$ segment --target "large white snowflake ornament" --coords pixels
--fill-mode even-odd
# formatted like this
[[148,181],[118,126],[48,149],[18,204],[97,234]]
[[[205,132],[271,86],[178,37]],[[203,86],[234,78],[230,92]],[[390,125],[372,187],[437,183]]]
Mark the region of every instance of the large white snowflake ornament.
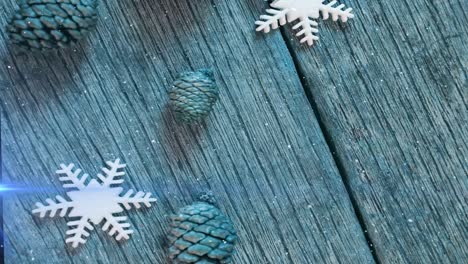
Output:
[[49,212],[49,217],[54,217],[58,211],[60,217],[68,216],[77,220],[68,221],[67,225],[72,228],[65,233],[69,236],[65,242],[70,244],[75,248],[85,243],[87,238],[91,234],[87,231],[95,229],[91,223],[97,225],[105,219],[102,229],[118,241],[122,239],[130,239],[129,235],[133,233],[127,220],[127,216],[113,216],[115,214],[131,209],[131,205],[138,209],[143,204],[147,207],[151,207],[151,202],[156,202],[156,198],[151,198],[151,193],[138,192],[132,197],[134,191],[130,189],[122,196],[120,196],[124,188],[119,187],[110,187],[114,185],[120,185],[124,180],[119,178],[126,174],[121,170],[127,165],[121,164],[119,158],[115,162],[107,161],[108,168],[103,168],[104,175],[99,173],[97,176],[101,182],[100,183],[95,179],[90,180],[87,185],[84,184],[89,174],[83,174],[80,178],[81,170],[79,169],[73,170],[74,164],[65,165],[61,163],[61,169],[57,170],[56,173],[63,176],[58,179],[64,183],[62,187],[75,190],[67,192],[67,196],[72,200],[69,201],[58,195],[56,196],[57,202],[51,199],[46,199],[47,206],[41,203],[36,203],[37,208],[31,212],[38,214],[41,218],[45,217]]
[[296,36],[301,37],[302,35],[301,43],[307,42],[308,46],[313,46],[314,42],[320,38],[317,36],[318,30],[318,24],[316,21],[320,16],[320,12],[324,21],[331,17],[333,21],[337,21],[340,18],[342,22],[346,22],[349,18],[354,18],[354,14],[351,14],[352,8],[342,9],[346,6],[343,4],[336,6],[337,1],[332,1],[327,4],[322,3],[326,0],[275,0],[271,5],[272,9],[267,9],[266,11],[269,15],[261,15],[260,20],[256,21],[257,31],[263,31],[267,34],[272,29],[277,29],[281,25],[299,20],[293,28],[295,30],[300,29]]

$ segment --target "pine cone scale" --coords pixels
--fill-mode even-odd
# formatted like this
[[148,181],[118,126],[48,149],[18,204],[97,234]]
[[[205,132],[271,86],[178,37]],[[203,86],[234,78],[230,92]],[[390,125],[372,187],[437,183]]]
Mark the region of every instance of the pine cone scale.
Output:
[[177,225],[179,226],[179,227],[188,231],[192,230],[193,229],[197,226],[197,224],[189,222],[185,221],[187,222],[183,222]]
[[207,234],[208,234],[216,228],[207,224],[204,225],[198,226],[195,228],[194,229],[195,231],[200,232]]
[[204,239],[199,243],[214,248],[215,248],[219,246],[222,242],[223,241],[213,237],[208,237]]
[[53,17],[49,17],[43,16],[40,18],[40,22],[47,28],[52,29],[57,29],[59,26],[58,22]]
[[190,246],[187,250],[187,252],[193,255],[199,256],[200,257],[205,255],[209,253],[209,252],[213,249],[209,247],[204,245],[203,245],[198,244]]
[[[53,16],[52,12],[47,9],[45,5],[42,5],[37,4],[30,6],[31,9],[34,14],[32,17],[49,16],[47,17]],[[27,5],[22,6],[29,9],[29,6]],[[28,16],[28,14],[25,14],[23,15],[20,10],[20,12],[23,16]],[[21,10],[23,9],[19,9]]]
[[81,16],[81,14],[76,7],[76,6],[69,4],[64,3],[60,5],[61,9],[65,11],[69,16]]
[[19,9],[21,10],[19,11],[21,15],[21,16],[34,18],[38,16],[37,15],[32,8],[28,7],[24,7],[26,8]]
[[192,243],[197,243],[206,237],[207,236],[202,233],[198,232],[190,231],[190,232],[183,235],[183,239]]
[[173,229],[171,230],[171,234],[175,236],[177,238],[178,238],[184,235],[186,231],[186,230],[178,228]]

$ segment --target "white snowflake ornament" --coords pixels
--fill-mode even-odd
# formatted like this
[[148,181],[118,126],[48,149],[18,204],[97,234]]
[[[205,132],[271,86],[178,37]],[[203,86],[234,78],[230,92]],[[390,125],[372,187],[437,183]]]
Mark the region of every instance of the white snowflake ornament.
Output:
[[343,4],[336,6],[337,1],[332,1],[327,4],[322,3],[326,0],[276,0],[271,5],[272,9],[267,9],[266,11],[269,15],[262,15],[259,20],[254,23],[257,25],[256,31],[263,31],[267,34],[272,29],[277,29],[281,25],[299,20],[293,28],[294,30],[301,29],[295,36],[301,37],[300,43],[306,43],[311,46],[320,38],[317,36],[318,30],[318,23],[315,21],[320,17],[320,13],[322,13],[322,18],[326,20],[331,17],[333,21],[337,21],[340,18],[343,23],[355,16],[351,14],[352,8],[342,9],[346,6]]
[[42,218],[49,214],[50,217],[54,217],[58,211],[61,218],[67,216],[78,219],[67,222],[67,225],[72,228],[65,233],[69,236],[65,242],[70,244],[75,248],[82,244],[86,243],[86,239],[90,234],[88,231],[95,229],[91,224],[98,225],[105,219],[102,229],[119,241],[123,238],[128,239],[133,230],[129,229],[130,225],[127,221],[127,216],[115,216],[113,215],[130,209],[132,204],[137,209],[141,208],[141,203],[147,207],[151,207],[151,202],[156,202],[156,198],[151,198],[151,193],[138,192],[132,197],[134,191],[130,189],[122,196],[120,196],[124,188],[119,187],[110,187],[114,185],[120,185],[124,180],[119,178],[126,174],[121,170],[127,165],[121,164],[119,159],[113,162],[107,161],[108,168],[103,168],[104,175],[100,174],[96,175],[102,183],[93,178],[87,185],[84,184],[89,174],[84,174],[80,178],[81,170],[79,169],[73,170],[74,164],[67,165],[61,164],[61,169],[57,170],[56,173],[63,176],[58,179],[64,183],[63,187],[69,189],[76,189],[66,193],[71,202],[58,195],[56,196],[57,202],[51,199],[46,199],[47,206],[41,203],[36,203],[37,208],[31,212],[38,214]]

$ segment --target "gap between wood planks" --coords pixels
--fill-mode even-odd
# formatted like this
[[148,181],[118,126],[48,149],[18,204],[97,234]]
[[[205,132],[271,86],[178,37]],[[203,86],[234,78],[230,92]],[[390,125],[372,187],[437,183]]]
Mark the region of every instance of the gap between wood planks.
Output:
[[[366,224],[364,220],[363,215],[356,201],[356,198],[352,194],[349,182],[349,177],[347,174],[343,164],[337,156],[336,158],[337,149],[329,132],[326,127],[320,114],[312,93],[307,88],[308,86],[302,77],[304,74],[300,67],[299,62],[292,46],[289,41],[284,27],[283,28],[279,28],[279,30],[292,59],[302,87],[305,93],[309,103],[316,118],[332,157],[335,164],[341,177],[347,193],[352,205],[353,209],[366,240],[367,244],[375,262],[379,264],[381,263],[374,248],[374,244],[367,231]],[[313,46],[309,48],[315,48]]]
[[[355,214],[362,231],[367,242],[367,244],[376,264],[381,264],[381,263],[374,248],[374,243],[368,233],[366,225],[361,211],[356,201],[356,198],[352,194],[349,182],[349,177],[347,174],[343,164],[337,156],[336,158],[337,149],[329,132],[326,127],[320,114],[312,93],[311,94],[312,89],[306,89],[308,86],[302,77],[305,75],[301,68],[298,60],[290,41],[289,41],[284,27],[279,27],[279,31],[290,55],[299,78],[299,80],[318,123],[335,164],[341,177]],[[270,4],[274,1],[268,0],[267,3]],[[315,45],[308,48],[313,48],[317,45]]]

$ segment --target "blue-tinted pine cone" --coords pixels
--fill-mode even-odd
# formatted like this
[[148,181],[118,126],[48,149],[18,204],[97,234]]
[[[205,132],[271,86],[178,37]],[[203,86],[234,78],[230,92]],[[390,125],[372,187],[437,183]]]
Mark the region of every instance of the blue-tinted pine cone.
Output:
[[186,263],[205,264],[217,264],[230,263],[234,252],[234,247],[237,240],[237,234],[230,219],[227,217],[213,204],[214,200],[211,195],[200,196],[201,199],[191,205],[181,208],[177,214],[171,216],[171,229],[168,238],[170,243],[169,256],[173,263],[178,264]]
[[19,0],[19,8],[11,19],[6,28],[12,42],[24,48],[44,50],[68,47],[84,37],[91,30],[95,28],[97,21],[97,0]]
[[189,123],[201,120],[202,119],[207,116],[212,109],[219,96],[219,90],[215,82],[214,76],[212,70],[201,70],[194,72],[186,72],[179,75],[174,83],[169,95],[170,95],[170,104],[175,114],[177,120],[185,123]]

